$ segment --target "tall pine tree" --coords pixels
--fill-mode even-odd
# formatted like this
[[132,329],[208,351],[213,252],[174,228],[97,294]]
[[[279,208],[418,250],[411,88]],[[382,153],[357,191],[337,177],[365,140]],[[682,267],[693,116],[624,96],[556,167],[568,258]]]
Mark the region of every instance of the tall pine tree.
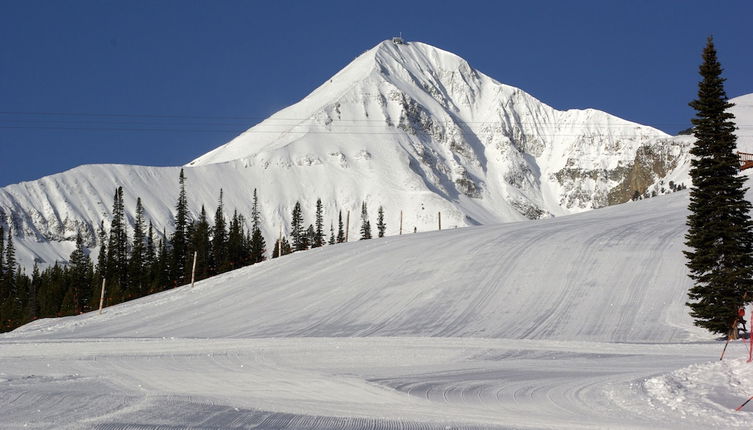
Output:
[[738,309],[753,300],[753,227],[749,215],[751,205],[745,198],[744,177],[739,176],[739,160],[735,152],[736,144],[734,116],[726,110],[733,106],[729,101],[723,86],[722,67],[718,61],[712,38],[709,38],[703,53],[703,62],[700,67],[701,80],[699,84],[698,98],[689,104],[696,110],[696,116],[692,121],[696,141],[691,151],[692,156],[690,174],[693,184],[690,193],[689,214],[687,220],[686,244],[689,250],[685,252],[689,274],[694,284],[689,292],[689,306],[696,325],[715,333],[727,334],[736,321]]
[[342,212],[343,211],[339,211],[338,216],[338,230],[337,237],[336,239],[337,243],[341,243],[345,242],[345,234],[343,229]]
[[186,179],[182,168],[179,175],[179,193],[178,200],[176,204],[175,229],[171,239],[171,249],[172,251],[170,268],[172,281],[179,285],[185,283],[187,274],[188,246],[188,239],[187,234],[189,219],[188,206],[185,183]]
[[371,231],[371,227],[370,222],[368,218],[368,214],[366,202],[362,202],[361,219],[362,222],[360,230],[361,236],[360,240],[366,240],[372,238]]
[[322,202],[320,198],[318,198],[316,203],[315,216],[315,231],[311,247],[315,248],[323,246],[325,242],[325,235],[323,229],[323,211]]
[[212,230],[212,243],[211,247],[212,255],[210,270],[213,275],[225,272],[229,264],[229,258],[227,246],[228,238],[227,226],[224,215],[223,194],[223,190],[221,189],[217,208],[215,213],[214,226]]
[[382,206],[380,205],[378,209],[377,222],[378,237],[381,238],[385,236],[386,226],[385,222],[384,221],[384,211]]
[[147,281],[146,262],[146,238],[144,214],[144,209],[140,197],[137,200],[133,239],[129,261],[129,279],[134,297],[140,297],[145,291]]
[[290,232],[292,248],[296,251],[304,250],[307,249],[307,241],[305,235],[305,229],[303,225],[303,218],[301,204],[297,201],[294,206],[291,216],[291,232]]

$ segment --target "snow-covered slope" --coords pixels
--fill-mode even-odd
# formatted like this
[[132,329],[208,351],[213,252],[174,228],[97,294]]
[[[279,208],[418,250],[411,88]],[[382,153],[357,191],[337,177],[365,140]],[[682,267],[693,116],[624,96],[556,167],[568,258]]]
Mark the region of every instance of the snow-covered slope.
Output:
[[684,304],[689,285],[682,252],[688,191],[558,218],[415,234],[330,246],[279,258],[175,289],[79,316],[37,321],[0,336],[0,409],[3,424],[10,428],[90,429],[198,428],[341,429],[460,429],[467,430],[523,428],[604,429],[673,429],[750,428],[751,411],[734,412],[753,392],[753,378],[745,345],[730,343],[724,361],[718,361],[723,344],[693,326]]
[[745,345],[730,343],[724,362],[718,359],[723,344],[693,326],[684,304],[688,285],[682,250],[688,191],[559,218],[426,233],[336,245],[286,256],[185,286],[84,315],[39,321],[0,336],[0,414],[8,428],[90,429],[196,428],[333,429],[494,429],[525,428],[604,429],[673,429],[750,428],[751,411],[734,412],[753,391],[753,379]]
[[567,217],[427,233],[338,245],[290,255],[197,283],[196,287],[173,290],[109,308],[105,317],[93,314],[32,323],[8,335],[30,337],[169,337],[392,336],[465,336],[502,338],[642,342],[672,342],[690,339],[696,334],[684,305],[688,284],[682,252],[687,191]]
[[735,122],[738,128],[736,132],[738,143],[738,149],[743,152],[753,153],[753,93],[744,95],[732,99],[729,101],[735,104],[729,111],[735,115]]

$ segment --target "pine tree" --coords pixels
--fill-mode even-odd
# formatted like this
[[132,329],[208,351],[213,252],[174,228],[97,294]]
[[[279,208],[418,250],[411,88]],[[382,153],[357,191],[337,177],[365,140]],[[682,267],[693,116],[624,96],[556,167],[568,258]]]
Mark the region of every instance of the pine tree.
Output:
[[134,226],[134,233],[129,262],[129,278],[133,293],[135,297],[140,297],[145,291],[147,281],[146,272],[146,237],[144,215],[144,209],[140,197],[138,197],[136,207],[136,216]]
[[318,198],[316,203],[315,218],[315,233],[311,244],[312,248],[315,248],[323,246],[325,242],[325,235],[323,229],[323,211],[322,202],[320,198]]
[[360,240],[366,240],[372,238],[371,233],[371,229],[370,222],[368,218],[368,214],[366,202],[362,202],[361,218],[362,222],[360,230],[361,236]]
[[25,318],[26,321],[33,321],[39,317],[39,309],[37,296],[42,282],[38,264],[35,262],[32,272],[32,275],[29,292],[29,299],[26,307]]
[[266,258],[266,243],[261,231],[259,228],[253,230],[251,238],[251,264],[253,264],[264,261]]
[[300,202],[297,201],[292,212],[291,225],[291,244],[294,250],[298,251],[307,249],[304,226],[303,228],[303,216]]
[[314,240],[316,240],[316,232],[313,225],[311,223],[305,231],[304,236],[304,249],[308,249],[313,247]]
[[280,243],[281,242],[281,254],[284,255],[290,254],[293,250],[290,244],[284,236],[281,241],[279,240],[279,239],[275,241],[275,245],[273,249],[272,258],[276,258],[280,256],[278,253]]
[[244,230],[243,225],[244,221],[243,216],[238,214],[236,209],[233,214],[228,231],[228,239],[227,243],[228,255],[228,266],[230,270],[241,267],[247,264],[248,260],[247,250],[245,248]]
[[195,274],[197,280],[204,279],[210,276],[209,271],[210,262],[212,254],[211,249],[210,232],[210,228],[204,206],[202,204],[200,215],[198,221],[196,221],[193,229],[191,238],[192,248],[196,253],[196,269]]
[[336,241],[334,230],[334,226],[332,222],[331,221],[330,236],[328,243],[329,245],[333,245],[337,242]]
[[100,248],[97,260],[97,265],[96,269],[99,273],[101,278],[107,276],[106,262],[107,264],[107,234],[104,225],[104,221],[101,221],[97,231],[98,239],[98,243]]
[[[4,233],[4,229],[0,224],[0,283],[2,283],[4,277],[5,269],[4,243],[5,241]],[[0,294],[0,300],[2,300],[2,296]]]
[[188,205],[186,194],[185,185],[186,179],[182,168],[179,175],[179,193],[178,200],[176,204],[175,229],[171,239],[172,260],[170,265],[172,281],[177,285],[184,284],[186,280],[188,254],[187,243],[188,239],[187,232],[189,222]]
[[111,225],[107,249],[107,260],[106,265],[107,269],[108,285],[112,286],[110,291],[117,302],[120,298],[119,293],[125,290],[128,285],[128,240],[125,222],[125,216],[123,198],[123,191],[122,187],[118,187],[115,192],[113,206]]
[[156,256],[156,252],[153,233],[153,225],[150,219],[146,238],[145,255],[145,259],[144,263],[147,268],[151,268],[155,263]]
[[377,222],[378,237],[381,238],[385,236],[386,226],[385,222],[384,221],[384,214],[383,207],[380,205],[378,209]]
[[159,241],[158,248],[158,254],[156,264],[156,275],[154,279],[154,292],[162,291],[170,287],[172,282],[171,275],[170,260],[173,258],[167,246],[167,236],[165,231],[163,228],[162,237]]
[[13,242],[12,227],[8,225],[7,240],[5,246],[5,273],[3,279],[0,280],[0,283],[4,284],[3,287],[5,298],[11,301],[17,300],[18,294],[16,280],[16,276],[17,267],[15,255],[15,250]]
[[337,243],[343,243],[345,240],[345,234],[343,229],[342,212],[343,211],[339,211],[338,216],[338,224]]
[[261,218],[259,205],[258,200],[257,191],[256,187],[253,192],[252,209],[251,215],[252,227],[252,232],[256,230],[261,228]]
[[83,237],[79,231],[76,238],[76,248],[71,254],[69,258],[69,263],[68,272],[70,281],[69,285],[72,296],[72,313],[76,314],[89,309],[89,301],[92,295],[92,290],[91,290],[93,274],[92,263],[84,245]]
[[229,263],[229,259],[227,247],[228,235],[226,223],[224,215],[223,194],[223,190],[220,188],[220,195],[217,209],[215,213],[214,226],[212,230],[212,257],[211,272],[213,275],[225,272]]
[[727,334],[736,320],[738,309],[753,300],[753,227],[749,215],[751,205],[745,198],[744,177],[738,176],[739,160],[734,151],[736,147],[735,127],[732,114],[726,111],[734,104],[729,103],[723,86],[722,69],[718,61],[712,39],[709,38],[703,53],[703,62],[699,68],[702,79],[699,83],[698,98],[689,104],[696,110],[696,117],[692,120],[694,134],[697,139],[691,151],[692,156],[690,173],[693,183],[690,193],[689,214],[687,220],[686,244],[689,250],[685,252],[690,278],[695,282],[689,293],[689,306],[696,325],[715,333]]

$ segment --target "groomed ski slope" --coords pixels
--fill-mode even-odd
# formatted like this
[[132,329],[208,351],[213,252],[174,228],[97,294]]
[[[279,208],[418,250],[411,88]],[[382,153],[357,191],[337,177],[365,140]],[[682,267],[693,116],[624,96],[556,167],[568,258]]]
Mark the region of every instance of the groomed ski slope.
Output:
[[173,428],[354,429],[463,428],[750,428],[751,412],[732,410],[753,394],[753,366],[744,362],[748,352],[740,342],[729,345],[727,361],[717,361],[723,345],[693,326],[684,305],[688,285],[681,251],[688,192],[555,219],[441,231],[344,244],[287,256],[184,287],[105,309],[105,313],[38,321],[0,337],[0,415],[3,428],[83,428],[120,429]]

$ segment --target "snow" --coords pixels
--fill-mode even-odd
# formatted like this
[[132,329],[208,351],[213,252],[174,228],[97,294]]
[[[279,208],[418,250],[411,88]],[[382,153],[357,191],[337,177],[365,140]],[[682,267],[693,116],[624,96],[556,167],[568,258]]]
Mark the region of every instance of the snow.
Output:
[[[269,244],[277,237],[280,224],[287,227],[294,202],[301,201],[305,219],[311,223],[317,197],[324,202],[325,224],[337,223],[337,213],[351,211],[352,229],[356,229],[362,201],[367,203],[373,220],[379,205],[384,206],[389,235],[397,235],[401,210],[405,231],[437,230],[437,213],[441,212],[445,229],[564,215],[608,205],[608,195],[634,160],[638,149],[648,146],[678,163],[667,175],[687,184],[687,142],[681,145],[662,132],[593,109],[557,111],[519,89],[498,82],[476,70],[459,56],[419,42],[398,45],[385,41],[364,53],[308,96],[185,166],[190,210],[195,218],[204,204],[211,217],[215,210],[220,188],[224,189],[225,207],[249,216],[252,189],[259,189],[263,212],[263,232]],[[90,246],[96,243],[95,229],[103,219],[108,227],[114,189],[123,186],[127,213],[134,214],[136,197],[143,199],[147,218],[153,220],[156,230],[172,231],[172,214],[177,196],[178,168],[116,165],[88,165],[37,180],[0,188],[0,224],[15,228],[19,261],[29,272],[35,261],[44,266],[67,261],[77,232],[82,230]]]
[[738,129],[736,133],[738,141],[738,149],[743,152],[753,153],[753,94],[746,94],[729,100],[736,105],[729,110],[735,116],[734,120]]
[[63,428],[284,428],[288,429],[485,428],[748,428],[752,411],[732,411],[753,394],[753,376],[745,347],[739,341],[730,344],[725,361],[717,361],[723,344],[693,326],[684,304],[689,283],[681,255],[688,191],[554,219],[446,230],[349,243],[297,253],[134,301],[79,316],[37,321],[0,337],[0,408],[6,428]]
[[[270,243],[296,200],[301,200],[307,220],[312,220],[315,198],[324,200],[326,223],[351,210],[351,231],[355,231],[361,202],[366,199],[372,215],[383,204],[391,237],[329,246],[276,259],[185,286],[84,315],[36,321],[0,337],[0,428],[125,429],[166,428],[356,429],[661,428],[749,428],[753,405],[733,411],[753,394],[753,379],[746,345],[730,343],[725,361],[718,360],[723,344],[693,325],[685,305],[689,285],[682,255],[688,191],[596,210],[605,194],[618,182],[608,174],[627,167],[639,148],[649,146],[677,163],[662,180],[687,183],[687,150],[693,137],[673,137],[592,109],[555,111],[521,90],[500,83],[474,69],[456,55],[416,42],[398,46],[385,42],[364,53],[310,95],[185,167],[190,211],[213,213],[222,187],[227,210],[250,214],[252,190],[258,187],[266,237]],[[180,167],[93,165],[0,189],[0,223],[14,226],[19,260],[28,268],[35,259],[47,265],[70,254],[76,230],[94,239],[93,227],[108,219],[115,187],[124,186],[126,209],[132,213],[139,195],[156,230],[170,229]],[[748,148],[753,101],[750,95],[734,98],[740,149]],[[541,210],[542,219],[526,222],[525,209]],[[404,235],[398,235],[399,212],[404,211]],[[563,170],[573,173],[572,181],[556,179]],[[442,211],[444,231],[437,231],[437,212]]]

